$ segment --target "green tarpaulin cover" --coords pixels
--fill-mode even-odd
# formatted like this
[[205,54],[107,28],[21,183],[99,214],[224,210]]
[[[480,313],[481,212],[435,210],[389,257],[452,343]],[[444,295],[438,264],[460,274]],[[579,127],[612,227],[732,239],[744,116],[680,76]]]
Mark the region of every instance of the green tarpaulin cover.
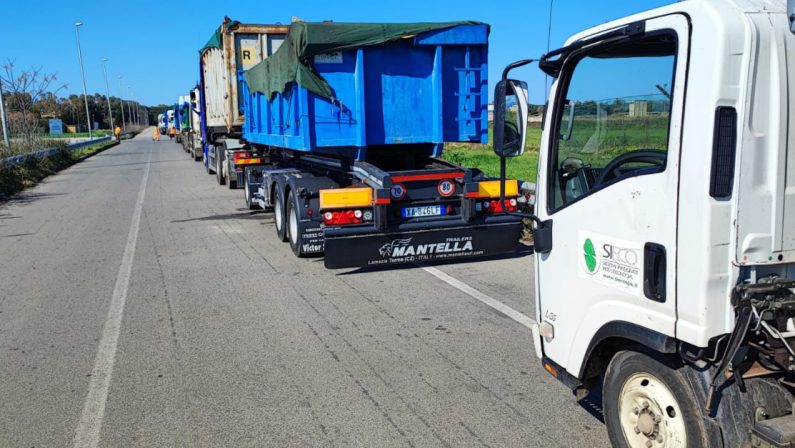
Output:
[[312,56],[354,48],[377,45],[413,36],[421,33],[464,25],[483,25],[479,22],[462,21],[441,23],[403,23],[397,24],[373,23],[312,23],[300,22],[292,24],[286,40],[274,54],[245,72],[244,76],[250,91],[257,91],[270,97],[275,93],[287,91],[290,84],[294,82],[314,93],[329,99],[333,98],[333,91],[326,81],[311,66]]
[[[200,54],[204,52],[207,48],[221,48],[221,36],[223,31],[224,25],[222,24],[213,34],[204,46],[199,50]],[[241,23],[237,21],[231,21],[227,24],[227,28],[231,28]]]

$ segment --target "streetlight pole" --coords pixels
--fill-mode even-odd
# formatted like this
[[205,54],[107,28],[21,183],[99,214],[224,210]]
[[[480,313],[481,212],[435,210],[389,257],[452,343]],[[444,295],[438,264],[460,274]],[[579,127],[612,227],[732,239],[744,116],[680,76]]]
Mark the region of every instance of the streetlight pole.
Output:
[[10,147],[9,134],[4,103],[3,96],[2,83],[2,79],[0,79],[0,120],[2,127],[3,137],[5,147]]
[[119,83],[120,101],[120,105],[122,117],[122,120],[123,130],[126,130],[126,123],[124,110],[123,89],[122,84],[122,80],[123,76],[119,74],[118,79]]
[[106,96],[109,113],[110,121],[110,126],[111,134],[115,133],[114,132],[114,126],[112,109],[109,96],[109,88],[107,72],[107,65],[108,59],[103,57],[103,66],[104,76],[106,87]]
[[83,23],[78,21],[79,22],[75,22],[76,35],[77,39],[77,48],[80,65],[82,82],[85,105],[89,136],[89,140],[93,139],[92,134],[92,129],[90,115],[87,98],[87,93],[83,62],[82,54],[81,50],[80,43],[79,27],[83,25]]
[[130,87],[128,84],[127,88],[128,98],[129,98],[127,102],[128,110],[128,115],[129,121],[133,126],[134,120],[133,122],[132,109],[132,104],[131,106],[132,98],[130,92]]

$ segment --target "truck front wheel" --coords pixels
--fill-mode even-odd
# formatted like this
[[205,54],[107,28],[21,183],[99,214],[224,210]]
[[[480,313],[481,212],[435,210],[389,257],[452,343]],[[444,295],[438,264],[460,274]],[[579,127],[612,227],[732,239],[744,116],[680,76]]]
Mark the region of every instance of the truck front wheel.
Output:
[[707,433],[695,395],[681,370],[686,367],[677,368],[645,354],[633,351],[623,351],[616,354],[611,361],[605,374],[603,394],[603,410],[609,437],[614,447],[629,448],[666,447],[699,448],[711,446],[707,438]]

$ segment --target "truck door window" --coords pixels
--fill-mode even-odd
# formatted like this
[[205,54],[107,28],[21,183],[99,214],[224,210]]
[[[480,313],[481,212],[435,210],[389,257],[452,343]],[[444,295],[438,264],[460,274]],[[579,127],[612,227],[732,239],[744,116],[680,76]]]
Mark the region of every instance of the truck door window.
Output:
[[580,56],[572,68],[565,68],[560,81],[564,84],[563,93],[558,99],[556,134],[551,142],[552,153],[549,177],[550,205],[551,211],[557,210],[591,193],[631,176],[663,172],[666,164],[670,114],[676,59],[676,38],[670,32],[630,42],[599,46]]

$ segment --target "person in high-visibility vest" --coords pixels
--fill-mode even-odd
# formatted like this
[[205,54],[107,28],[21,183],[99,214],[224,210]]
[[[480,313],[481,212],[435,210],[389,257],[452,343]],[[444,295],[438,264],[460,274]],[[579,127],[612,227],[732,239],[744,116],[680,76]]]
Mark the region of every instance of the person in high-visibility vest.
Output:
[[120,137],[122,130],[119,126],[116,126],[114,130],[114,135],[115,135],[117,140],[120,140]]
[[159,138],[160,134],[157,126],[154,127],[153,136],[153,140],[155,141],[159,141]]
[[174,138],[175,134],[175,129],[173,125],[171,125],[168,130],[169,138],[172,139]]

